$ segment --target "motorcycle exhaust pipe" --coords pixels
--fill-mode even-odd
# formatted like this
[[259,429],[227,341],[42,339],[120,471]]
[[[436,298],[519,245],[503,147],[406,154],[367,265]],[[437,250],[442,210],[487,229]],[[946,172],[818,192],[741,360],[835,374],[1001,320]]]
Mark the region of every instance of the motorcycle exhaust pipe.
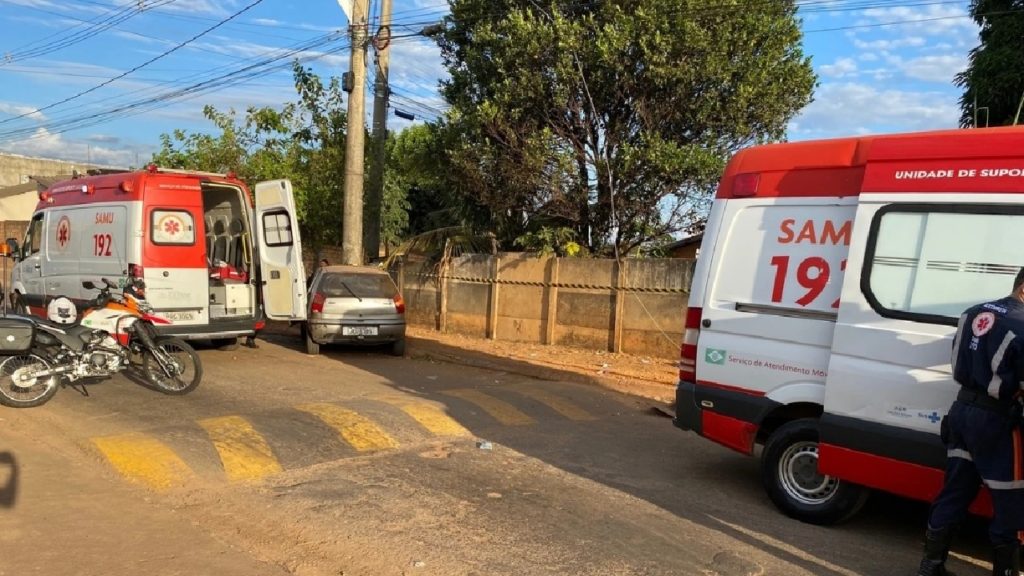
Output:
[[61,375],[75,371],[74,370],[74,366],[70,366],[64,365],[65,366],[60,366],[50,369],[37,372],[31,375],[31,379],[38,379]]

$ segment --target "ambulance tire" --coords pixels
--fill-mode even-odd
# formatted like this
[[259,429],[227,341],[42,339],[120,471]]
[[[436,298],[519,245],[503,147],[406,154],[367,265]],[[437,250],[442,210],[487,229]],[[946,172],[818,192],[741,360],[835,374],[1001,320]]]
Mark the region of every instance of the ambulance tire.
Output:
[[25,316],[29,315],[29,311],[22,298],[18,293],[15,293],[13,297],[12,308],[12,312],[17,315]]
[[761,459],[763,485],[774,504],[786,515],[804,522],[817,525],[830,525],[842,522],[852,517],[863,507],[869,494],[868,488],[818,474],[817,468],[819,431],[817,419],[805,418],[786,423],[773,432],[765,445]]

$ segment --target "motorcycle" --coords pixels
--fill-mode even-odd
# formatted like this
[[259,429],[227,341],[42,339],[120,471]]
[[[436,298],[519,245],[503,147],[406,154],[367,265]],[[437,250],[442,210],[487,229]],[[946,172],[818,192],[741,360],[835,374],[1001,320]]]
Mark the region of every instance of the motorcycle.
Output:
[[11,407],[32,407],[42,405],[53,397],[59,385],[71,385],[82,379],[108,377],[130,368],[139,369],[150,387],[166,394],[181,395],[191,392],[199,385],[203,374],[200,359],[192,347],[180,338],[158,335],[153,325],[171,323],[155,314],[144,296],[145,285],[141,279],[129,279],[118,296],[110,291],[119,285],[104,278],[102,287],[88,281],[82,284],[87,290],[99,290],[99,295],[88,303],[80,319],[75,318],[74,306],[67,298],[58,298],[67,304],[63,308],[60,302],[51,303],[59,321],[27,316],[10,316],[0,319],[0,354],[8,354],[0,362],[0,404]]

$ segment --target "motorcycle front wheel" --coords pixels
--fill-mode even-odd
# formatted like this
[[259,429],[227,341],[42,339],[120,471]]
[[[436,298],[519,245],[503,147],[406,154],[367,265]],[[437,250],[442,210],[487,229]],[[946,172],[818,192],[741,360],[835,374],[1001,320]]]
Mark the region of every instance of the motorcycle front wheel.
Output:
[[0,363],[0,404],[10,407],[19,408],[25,408],[38,406],[47,402],[56,394],[59,384],[59,376],[53,375],[40,378],[32,376],[37,372],[50,369],[50,364],[42,357],[32,354],[23,354],[4,358]]
[[170,395],[184,395],[195,389],[199,384],[202,378],[202,366],[198,355],[192,347],[183,340],[175,337],[157,337],[155,342],[157,350],[143,350],[142,369],[148,382],[160,392]]

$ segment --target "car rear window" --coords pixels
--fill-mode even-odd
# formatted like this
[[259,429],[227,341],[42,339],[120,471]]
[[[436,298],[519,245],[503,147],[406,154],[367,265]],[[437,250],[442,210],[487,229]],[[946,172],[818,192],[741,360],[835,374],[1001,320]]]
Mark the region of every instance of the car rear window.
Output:
[[384,298],[393,298],[398,291],[388,275],[348,274],[325,273],[318,285],[316,291],[329,298],[335,297]]

